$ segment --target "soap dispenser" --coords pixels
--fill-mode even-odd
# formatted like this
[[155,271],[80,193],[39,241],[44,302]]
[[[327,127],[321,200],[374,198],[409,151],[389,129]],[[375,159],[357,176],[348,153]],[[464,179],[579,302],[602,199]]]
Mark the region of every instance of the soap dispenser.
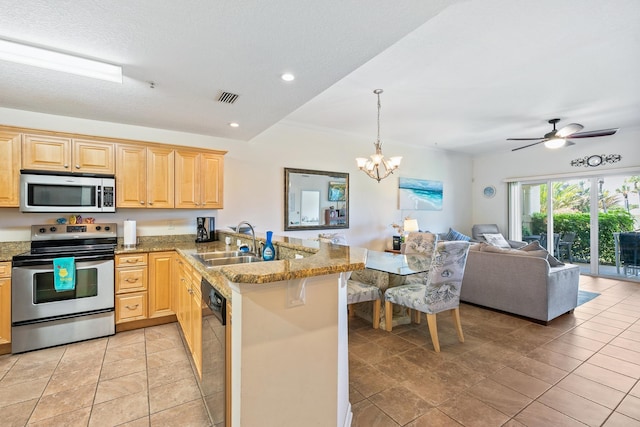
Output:
[[270,261],[275,259],[275,249],[272,243],[272,238],[273,232],[271,231],[267,231],[266,234],[266,242],[263,248],[262,257],[264,261]]

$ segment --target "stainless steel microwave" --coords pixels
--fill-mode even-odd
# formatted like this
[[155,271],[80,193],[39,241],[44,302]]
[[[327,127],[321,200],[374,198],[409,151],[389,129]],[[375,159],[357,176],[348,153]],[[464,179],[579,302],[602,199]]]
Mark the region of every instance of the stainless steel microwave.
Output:
[[22,212],[65,212],[69,213],[92,212],[115,212],[115,178],[111,176],[83,176],[31,173],[23,171],[21,175],[20,186],[20,207]]

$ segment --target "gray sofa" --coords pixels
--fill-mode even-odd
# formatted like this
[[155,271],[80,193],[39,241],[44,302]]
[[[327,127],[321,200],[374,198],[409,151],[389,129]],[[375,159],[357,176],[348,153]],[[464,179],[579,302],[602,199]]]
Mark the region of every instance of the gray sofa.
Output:
[[551,267],[546,258],[480,251],[480,245],[473,245],[468,256],[460,297],[462,301],[525,317],[544,324],[557,317],[574,309],[577,305],[580,270],[578,266],[570,264]]

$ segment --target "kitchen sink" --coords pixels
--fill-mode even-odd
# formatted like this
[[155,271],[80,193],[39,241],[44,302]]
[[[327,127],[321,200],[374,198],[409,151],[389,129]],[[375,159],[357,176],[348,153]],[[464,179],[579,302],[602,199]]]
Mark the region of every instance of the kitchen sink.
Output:
[[217,252],[197,253],[191,255],[197,260],[206,266],[207,268],[226,265],[240,264],[258,262],[262,262],[263,260],[255,254],[250,252],[232,251],[215,251]]

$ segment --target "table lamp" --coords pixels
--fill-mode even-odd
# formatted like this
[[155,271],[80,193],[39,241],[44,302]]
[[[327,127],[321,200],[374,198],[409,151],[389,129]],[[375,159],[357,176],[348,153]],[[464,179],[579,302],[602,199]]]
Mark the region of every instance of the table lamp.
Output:
[[404,220],[404,224],[403,226],[405,235],[409,233],[410,232],[418,232],[419,228],[417,219],[406,219]]

